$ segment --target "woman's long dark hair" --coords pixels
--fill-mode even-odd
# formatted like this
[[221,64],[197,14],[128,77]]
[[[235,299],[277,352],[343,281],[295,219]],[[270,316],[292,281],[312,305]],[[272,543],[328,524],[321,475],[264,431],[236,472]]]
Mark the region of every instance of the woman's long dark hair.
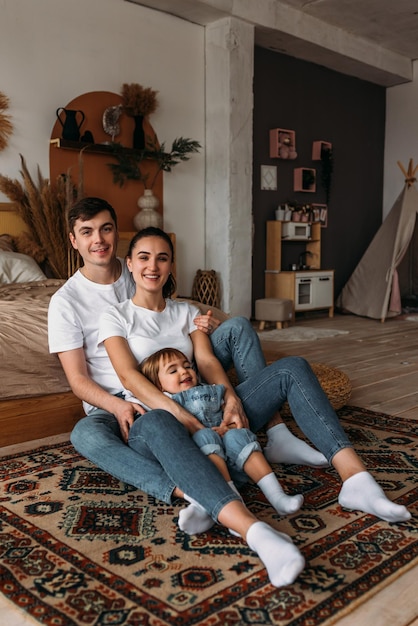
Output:
[[[144,238],[153,237],[158,237],[164,240],[169,246],[171,253],[171,260],[174,264],[174,247],[171,239],[166,232],[159,228],[150,226],[141,230],[131,239],[126,257],[131,259],[133,250],[137,243],[139,241]],[[173,275],[171,273],[163,287],[163,298],[169,298],[176,292],[176,281]]]

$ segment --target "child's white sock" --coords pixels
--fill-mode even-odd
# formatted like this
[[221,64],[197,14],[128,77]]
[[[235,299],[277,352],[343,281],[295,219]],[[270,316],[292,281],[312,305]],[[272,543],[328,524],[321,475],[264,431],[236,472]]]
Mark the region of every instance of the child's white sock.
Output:
[[255,522],[249,529],[247,533],[246,540],[250,548],[256,552],[266,568],[270,581],[274,586],[279,587],[285,586],[294,582],[304,567],[305,561],[302,555],[288,536],[275,530],[267,524],[263,522]]
[[398,522],[410,520],[411,515],[406,507],[395,503],[388,499],[382,489],[376,482],[370,473],[363,471],[352,476],[343,483],[338,499],[339,504],[344,508],[352,510],[357,510],[374,515],[388,522]]
[[320,452],[310,447],[307,443],[293,435],[284,423],[280,423],[267,430],[268,441],[264,451],[267,460],[271,463],[280,463],[299,464],[314,467],[324,467],[329,465],[325,456]]
[[285,494],[273,471],[262,478],[257,484],[260,488],[270,503],[280,515],[284,515],[294,513],[300,509],[304,500],[303,495],[299,494],[293,496],[289,496]]
[[200,504],[192,498],[184,494],[184,499],[191,503],[189,506],[180,510],[178,525],[181,531],[191,535],[202,533],[207,531],[214,525],[214,521]]

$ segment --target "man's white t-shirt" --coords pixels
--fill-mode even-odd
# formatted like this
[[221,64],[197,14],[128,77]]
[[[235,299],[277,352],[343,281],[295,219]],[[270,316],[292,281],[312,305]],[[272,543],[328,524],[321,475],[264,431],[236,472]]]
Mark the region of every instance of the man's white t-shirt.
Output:
[[[135,293],[135,285],[123,259],[119,259],[122,265],[122,274],[115,283],[108,285],[99,284],[86,279],[81,272],[77,271],[51,298],[48,313],[48,333],[49,349],[51,353],[63,352],[79,348],[84,349],[89,376],[104,389],[111,393],[119,393],[122,389],[121,383],[111,364],[104,346],[98,342],[99,316],[110,306],[128,300]],[[86,413],[95,408],[83,401],[84,409]]]

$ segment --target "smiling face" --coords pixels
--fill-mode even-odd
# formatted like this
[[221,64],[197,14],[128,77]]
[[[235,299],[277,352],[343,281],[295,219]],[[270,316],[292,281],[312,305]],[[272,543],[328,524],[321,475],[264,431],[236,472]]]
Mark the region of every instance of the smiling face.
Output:
[[159,361],[158,378],[162,390],[172,394],[197,386],[197,375],[187,358],[183,355],[182,357],[173,355],[169,357],[162,356]]
[[98,213],[93,217],[85,221],[77,219],[73,227],[74,232],[69,234],[71,243],[74,248],[78,250],[84,261],[85,266],[105,267],[114,263],[116,256],[117,244],[118,238],[117,229],[109,211],[105,210]]
[[134,280],[138,289],[150,293],[158,294],[163,288],[169,277],[172,267],[172,253],[169,245],[163,238],[156,236],[150,236],[139,239],[133,248],[131,257],[127,257],[127,265],[132,274]]

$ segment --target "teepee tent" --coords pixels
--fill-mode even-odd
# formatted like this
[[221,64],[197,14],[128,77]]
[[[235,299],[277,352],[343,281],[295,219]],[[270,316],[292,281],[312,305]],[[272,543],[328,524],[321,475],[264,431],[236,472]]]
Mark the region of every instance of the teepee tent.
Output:
[[418,297],[418,230],[417,226],[418,194],[414,184],[416,180],[415,175],[418,165],[414,168],[411,158],[407,172],[399,161],[398,164],[405,176],[405,185],[402,191],[337,299],[336,304],[344,311],[384,321],[388,317],[399,315],[402,310],[402,297],[414,295]]

